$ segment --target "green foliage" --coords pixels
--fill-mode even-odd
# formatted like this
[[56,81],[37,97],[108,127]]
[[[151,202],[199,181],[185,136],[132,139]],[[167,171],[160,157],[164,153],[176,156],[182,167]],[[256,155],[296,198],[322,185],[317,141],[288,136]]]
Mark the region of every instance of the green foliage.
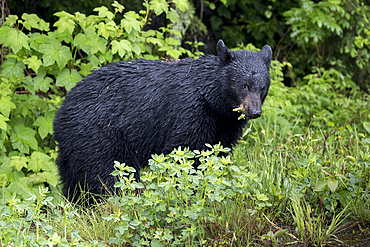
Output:
[[[274,57],[280,61],[289,61],[295,69],[293,73],[285,70],[284,77],[292,79],[291,84],[296,80],[300,80],[310,72],[313,66],[329,68],[333,68],[347,77],[352,78],[361,89],[368,92],[368,86],[367,79],[370,73],[369,64],[369,1],[362,1],[358,0],[352,1],[327,0],[321,1],[302,0],[294,1],[282,1],[266,0],[260,1],[244,0],[240,1],[230,0],[222,4],[211,4],[207,1],[205,2],[209,7],[210,14],[203,12],[208,17],[203,19],[209,29],[217,38],[222,37],[227,45],[235,47],[242,43],[252,43],[259,46],[267,44],[274,48]],[[287,80],[286,84],[291,83]]]
[[[112,174],[118,177],[118,182],[114,185],[121,193],[108,199],[109,203],[105,205],[100,205],[97,210],[75,210],[63,202],[56,207],[51,203],[52,197],[48,196],[48,190],[39,188],[38,193],[30,193],[25,202],[16,199],[8,200],[6,205],[0,206],[0,230],[1,236],[0,243],[5,242],[17,243],[21,246],[33,243],[41,245],[46,244],[83,244],[88,242],[98,244],[96,239],[91,239],[91,234],[85,234],[93,229],[81,220],[76,220],[81,224],[76,224],[75,217],[86,218],[101,236],[103,231],[107,238],[103,240],[101,244],[129,244],[133,246],[193,245],[206,244],[209,232],[205,226],[216,224],[219,208],[227,208],[234,203],[242,206],[247,201],[261,209],[267,207],[267,197],[258,192],[259,182],[255,175],[249,172],[241,171],[238,167],[233,165],[229,156],[220,155],[230,150],[219,145],[209,146],[210,151],[194,151],[178,148],[168,155],[153,155],[148,171],[142,173],[142,182],[134,181],[132,173],[135,169],[116,162],[115,166],[117,170]],[[193,166],[195,156],[201,160],[200,169],[195,170]],[[248,210],[247,214],[251,219],[255,219],[258,212],[254,210]],[[41,211],[46,205],[54,213],[50,214]],[[242,234],[248,222],[244,222],[238,234]],[[248,239],[241,239],[237,242],[243,246]],[[25,231],[29,234],[20,235],[20,231]],[[36,229],[32,230],[31,224],[35,225]],[[230,236],[230,232],[226,230],[225,234]],[[136,194],[141,190],[142,196]],[[108,227],[102,229],[101,224]],[[232,200],[237,196],[237,201]],[[110,211],[110,205],[114,210]],[[226,223],[227,229],[230,224]]]
[[[62,11],[54,14],[58,19],[52,26],[33,14],[23,14],[21,18],[11,15],[7,17],[4,26],[0,27],[0,42],[6,55],[6,60],[1,64],[0,87],[0,168],[2,180],[0,203],[5,203],[6,199],[14,196],[25,198],[28,192],[38,190],[38,186],[50,186],[54,198],[59,198],[58,172],[54,164],[57,153],[55,141],[52,136],[53,132],[53,120],[65,94],[93,70],[114,61],[134,59],[144,57],[148,59],[157,59],[161,57],[170,56],[177,60],[182,54],[195,57],[192,52],[178,46],[180,41],[167,36],[167,32],[181,39],[181,34],[169,27],[158,30],[143,31],[143,27],[150,21],[150,11],[160,11],[170,13],[176,5],[180,10],[185,11],[187,7],[187,1],[175,1],[172,7],[165,1],[144,2],[147,11],[136,13],[131,11],[121,14],[125,8],[117,2],[113,2],[114,12],[103,6],[95,8],[96,15],[87,16],[78,12],[72,14]],[[115,21],[116,15],[123,15],[120,22]]]
[[[132,172],[133,168],[126,167],[122,164],[116,163],[117,171],[112,174],[119,176],[119,182],[114,186],[121,189],[123,195],[111,198],[108,201],[120,207],[122,211],[121,215],[111,214],[104,217],[107,221],[117,222],[115,229],[120,233],[111,238],[108,242],[117,244],[122,243],[129,243],[134,246],[153,245],[196,245],[206,243],[205,237],[204,222],[214,222],[213,208],[219,207],[223,204],[228,202],[237,195],[247,198],[254,199],[259,208],[268,207],[267,197],[258,192],[258,181],[252,173],[242,171],[236,166],[232,165],[230,156],[224,157],[218,155],[222,152],[229,151],[218,145],[213,147],[209,145],[210,151],[194,151],[178,148],[168,155],[153,155],[153,159],[149,161],[150,170],[142,174],[140,183],[134,181]],[[201,164],[196,171],[193,166],[193,157],[199,157]],[[142,189],[143,195],[138,198],[135,194],[137,189]]]
[[[299,45],[303,45],[307,43],[315,44],[334,33],[339,36],[343,33],[343,28],[350,28],[350,24],[347,20],[351,18],[345,12],[342,5],[342,1],[321,1],[317,3],[309,0],[301,0],[301,8],[292,8],[284,13],[284,15],[287,19],[287,24],[292,27],[292,31],[290,35]],[[340,23],[336,23],[338,19]]]

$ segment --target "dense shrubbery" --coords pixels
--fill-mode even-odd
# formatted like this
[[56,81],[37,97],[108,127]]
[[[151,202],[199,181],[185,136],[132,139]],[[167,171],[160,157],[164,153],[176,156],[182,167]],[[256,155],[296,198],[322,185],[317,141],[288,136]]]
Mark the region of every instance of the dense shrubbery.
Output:
[[[97,15],[70,14],[62,11],[55,14],[59,19],[52,27],[35,15],[8,16],[0,31],[0,41],[3,45],[0,90],[0,245],[10,242],[17,246],[71,245],[104,246],[109,243],[158,246],[169,245],[217,245],[244,246],[250,243],[259,245],[281,241],[301,243],[306,242],[317,246],[330,240],[338,225],[351,212],[349,219],[359,219],[369,222],[370,202],[369,186],[370,168],[370,103],[368,97],[353,80],[353,72],[345,70],[338,58],[330,55],[325,57],[329,62],[319,55],[316,64],[301,58],[302,67],[311,66],[310,74],[300,76],[292,87],[283,86],[284,70],[290,71],[293,79],[296,71],[288,62],[273,61],[271,68],[272,85],[264,106],[262,117],[249,123],[242,141],[234,148],[233,157],[219,158],[221,147],[215,146],[212,151],[203,153],[179,149],[168,156],[156,155],[142,174],[142,182],[138,183],[125,176],[129,168],[118,164],[116,174],[122,181],[116,185],[127,191],[121,196],[113,196],[105,203],[96,208],[82,209],[70,205],[62,199],[55,164],[57,147],[52,135],[52,120],[66,93],[90,71],[113,61],[141,58],[156,59],[169,56],[176,59],[183,55],[194,57],[198,54],[180,47],[181,33],[171,27],[142,31],[148,23],[152,12],[158,15],[164,12],[171,22],[176,23],[187,6],[186,1],[174,1],[179,13],[163,1],[143,2],[147,11],[123,13],[124,7],[117,3],[113,3],[114,13],[103,7],[96,8]],[[293,9],[285,14],[292,31],[291,39],[302,46],[308,40],[318,42],[338,31],[348,41],[339,52],[356,54],[356,66],[366,63],[368,45],[367,26],[358,29],[352,40],[343,29],[348,24],[335,22],[337,14],[346,16],[349,23],[355,22],[351,16],[362,15],[367,7],[360,8],[348,16],[337,1],[332,1],[329,7],[302,1],[312,7],[312,11],[301,15],[302,19],[292,18],[303,9]],[[310,18],[318,8],[324,12],[332,9],[329,16],[319,24],[319,20]],[[200,170],[193,170],[191,158],[196,155],[205,156]],[[306,32],[299,32],[305,14],[312,28]],[[314,31],[321,26],[330,29],[321,34]],[[137,188],[143,192],[139,198],[133,192]],[[123,15],[119,23],[115,22],[115,15]],[[294,226],[287,233],[282,226]],[[257,50],[252,44],[242,48]],[[271,17],[267,9],[265,15]],[[270,231],[272,225],[275,231]]]
[[[180,34],[172,29],[168,29],[142,31],[148,20],[150,10],[158,14],[166,11],[170,20],[174,22],[178,20],[178,14],[165,3],[161,5],[146,4],[148,10],[138,14],[134,12],[126,12],[123,19],[118,24],[114,22],[114,15],[122,13],[124,7],[114,2],[115,13],[110,12],[105,6],[94,9],[99,14],[87,16],[80,13],[71,14],[64,12],[59,12],[55,14],[60,19],[53,25],[56,31],[50,31],[50,25],[33,14],[23,14],[21,19],[12,15],[6,18],[5,25],[0,28],[0,41],[4,46],[6,59],[2,65],[1,82],[0,127],[1,131],[0,140],[0,158],[3,196],[0,202],[14,195],[25,197],[30,190],[37,189],[39,185],[47,183],[55,196],[58,181],[57,172],[54,165],[56,154],[55,150],[56,146],[52,136],[52,123],[54,116],[62,101],[62,97],[79,81],[92,70],[113,61],[134,59],[141,57],[149,59],[158,59],[165,56],[170,56],[175,59],[185,52],[189,57],[195,55],[181,47],[175,48],[181,43],[172,37],[166,37],[165,33]],[[177,7],[183,12],[186,8],[186,2],[177,0]]]

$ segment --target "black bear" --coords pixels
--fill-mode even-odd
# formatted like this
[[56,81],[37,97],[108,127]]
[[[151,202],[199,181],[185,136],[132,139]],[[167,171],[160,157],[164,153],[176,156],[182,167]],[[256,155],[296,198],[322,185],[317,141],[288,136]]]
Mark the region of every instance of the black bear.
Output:
[[[260,117],[262,105],[267,95],[270,84],[269,69],[273,50],[266,44],[259,53],[242,50],[232,51],[226,48],[223,41],[219,40],[217,46],[217,56],[207,55],[194,59],[187,58],[176,62],[157,61],[140,59],[135,61],[113,63],[94,71],[75,86],[67,95],[54,120],[54,136],[59,145],[59,153],[57,163],[65,191],[74,190],[78,184],[87,184],[91,193],[102,193],[102,181],[111,189],[115,179],[111,174],[115,160],[137,169],[135,176],[139,180],[139,169],[146,165],[152,154],[167,154],[179,146],[188,147],[192,150],[204,150],[206,142],[212,145],[219,143],[227,147],[232,147],[242,135],[243,128],[248,120]],[[240,113],[232,110],[240,107],[245,116],[243,120],[238,120]]]

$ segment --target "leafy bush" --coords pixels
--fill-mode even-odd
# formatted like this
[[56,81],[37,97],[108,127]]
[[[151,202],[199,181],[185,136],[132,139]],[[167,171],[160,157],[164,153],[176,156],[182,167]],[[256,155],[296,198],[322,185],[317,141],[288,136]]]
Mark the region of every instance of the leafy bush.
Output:
[[[172,37],[166,37],[168,33],[182,37],[179,32],[171,28],[143,31],[143,27],[150,21],[150,13],[160,14],[166,12],[170,21],[175,22],[179,20],[179,15],[167,2],[152,1],[144,3],[146,11],[135,12],[131,11],[124,13],[120,23],[115,23],[115,16],[121,15],[125,7],[116,2],[113,3],[114,13],[103,7],[94,8],[98,15],[86,16],[78,12],[71,14],[64,12],[54,13],[60,19],[54,23],[55,30],[50,32],[50,25],[33,14],[23,14],[20,20],[17,16],[11,15],[6,18],[5,25],[0,28],[0,43],[4,45],[6,59],[2,65],[0,89],[0,159],[1,193],[0,202],[4,203],[6,198],[17,196],[26,197],[29,191],[37,190],[39,185],[50,186],[53,196],[57,199],[59,191],[57,170],[54,164],[57,155],[55,142],[52,136],[53,130],[52,122],[65,94],[81,80],[94,69],[114,61],[133,59],[143,57],[147,59],[158,59],[163,56],[169,56],[176,60],[182,53],[194,57],[193,53],[179,46],[181,41]],[[183,12],[187,7],[186,1],[178,0],[174,5]]]

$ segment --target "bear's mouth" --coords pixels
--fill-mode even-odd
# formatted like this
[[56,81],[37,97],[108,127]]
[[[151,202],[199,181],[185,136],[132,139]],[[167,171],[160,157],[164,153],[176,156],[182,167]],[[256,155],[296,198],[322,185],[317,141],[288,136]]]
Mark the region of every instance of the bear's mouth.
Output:
[[241,108],[241,113],[244,114],[245,118],[248,119],[255,119],[260,117],[262,112],[260,107],[256,106],[253,107],[249,106],[246,107],[246,104],[241,104],[239,108],[240,110]]

